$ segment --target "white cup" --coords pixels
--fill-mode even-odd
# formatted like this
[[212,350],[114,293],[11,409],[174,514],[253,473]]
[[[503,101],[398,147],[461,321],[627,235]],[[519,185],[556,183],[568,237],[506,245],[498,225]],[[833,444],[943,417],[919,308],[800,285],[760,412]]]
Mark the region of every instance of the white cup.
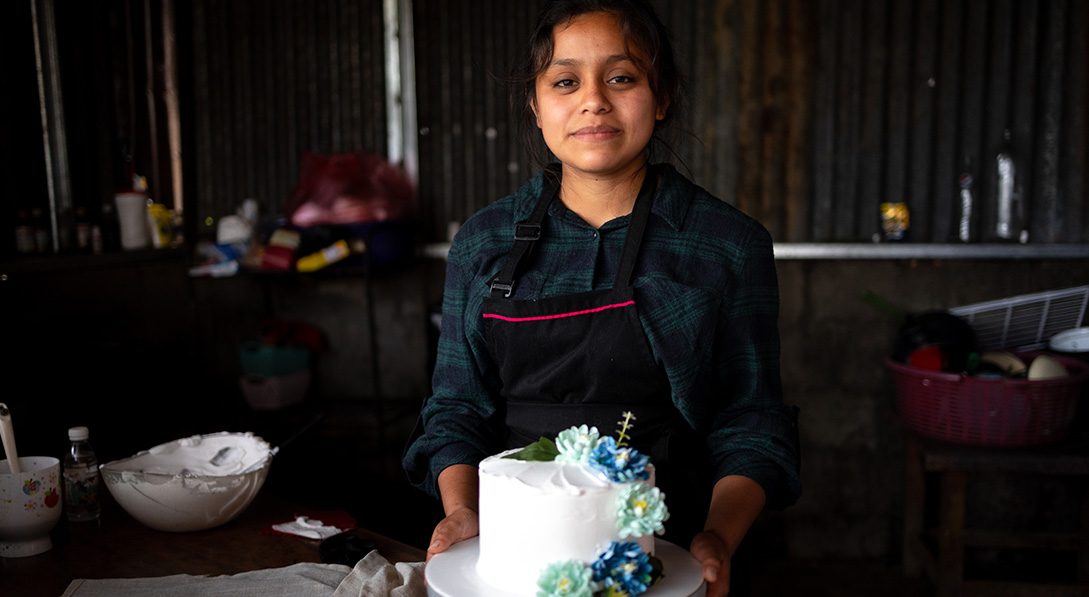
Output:
[[120,224],[121,245],[124,250],[135,250],[147,248],[151,243],[151,234],[148,221],[147,200],[146,194],[142,192],[121,192],[114,195]]
[[11,558],[33,556],[52,549],[50,533],[59,520],[63,509],[63,498],[60,487],[60,460],[50,457],[20,457],[18,461],[22,472],[12,475],[7,459],[0,461],[0,557]]

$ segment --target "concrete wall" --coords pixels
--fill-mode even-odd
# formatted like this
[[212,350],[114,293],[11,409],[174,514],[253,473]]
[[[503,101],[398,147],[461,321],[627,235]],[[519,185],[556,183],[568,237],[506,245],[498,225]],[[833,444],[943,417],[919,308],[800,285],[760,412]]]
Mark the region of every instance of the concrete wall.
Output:
[[[911,312],[948,308],[1089,283],[1089,262],[1081,260],[780,260],[782,363],[785,399],[801,408],[804,495],[797,505],[783,513],[767,512],[754,539],[762,553],[803,558],[896,559],[900,550],[903,503],[903,432],[896,414],[891,378],[883,362],[902,320],[875,307],[863,298],[870,293]],[[374,279],[383,395],[412,409],[429,388],[429,371],[423,358],[427,345],[425,319],[428,304],[441,300],[442,262],[419,263],[413,270]],[[321,357],[319,385],[324,393],[348,400],[369,394],[367,337],[360,325],[363,287],[359,279],[331,279],[313,288],[285,287],[275,299],[278,315],[311,321],[331,334],[331,351]]]
[[[903,502],[903,432],[896,415],[891,378],[883,363],[901,322],[862,300],[869,291],[911,312],[948,308],[1019,295],[1089,284],[1089,263],[1084,260],[928,260],[782,261],[777,262],[781,288],[782,361],[785,399],[801,407],[804,495],[796,506],[782,513],[769,513],[765,523],[781,529],[788,554],[800,557],[894,558],[900,548]],[[1033,502],[1022,502],[1022,508],[1033,509]]]
[[[289,433],[312,411],[323,410],[327,418],[281,458],[269,484],[291,492],[298,476],[334,479],[319,490],[299,495],[315,508],[344,508],[382,497],[356,517],[381,530],[420,544],[438,512],[426,510],[422,495],[408,487],[398,469],[399,454],[429,382],[428,306],[440,301],[444,264],[439,260],[424,261],[372,277],[382,403],[376,406],[368,325],[366,279],[358,275],[288,276],[241,276],[223,279],[187,279],[183,260],[156,262],[14,274],[0,285],[12,345],[21,349],[8,362],[11,381],[3,399],[14,411],[22,453],[56,453],[65,449],[64,430],[73,425],[91,425],[102,457],[117,458],[184,435],[252,425]],[[1089,284],[1089,261],[1055,260],[780,260],[782,363],[786,401],[800,406],[804,493],[796,507],[763,515],[750,542],[766,557],[837,558],[896,561],[899,555],[903,505],[903,435],[896,414],[890,377],[883,364],[900,322],[862,299],[869,291],[911,312],[958,306],[1023,294]],[[317,357],[307,411],[260,414],[248,412],[238,387],[238,345],[256,337],[258,323],[266,316],[312,323],[328,335],[329,351]],[[994,490],[989,506],[974,511],[980,519],[1001,519],[1003,500],[1016,502],[1023,519],[1040,526],[1061,522],[1067,500],[1056,498],[1036,509],[1024,486]],[[406,516],[380,516],[391,508],[404,508]],[[1051,495],[1067,496],[1071,490],[1060,485]]]

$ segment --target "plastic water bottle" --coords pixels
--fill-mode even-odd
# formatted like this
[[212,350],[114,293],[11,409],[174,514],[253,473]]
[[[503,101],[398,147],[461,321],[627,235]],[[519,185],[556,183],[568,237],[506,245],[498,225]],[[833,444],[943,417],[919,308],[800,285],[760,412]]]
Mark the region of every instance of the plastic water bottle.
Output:
[[87,427],[72,427],[68,432],[71,445],[69,453],[64,457],[64,479],[67,516],[70,521],[84,521],[97,519],[100,515],[101,507],[98,500],[99,478],[98,461],[89,441],[89,431]]

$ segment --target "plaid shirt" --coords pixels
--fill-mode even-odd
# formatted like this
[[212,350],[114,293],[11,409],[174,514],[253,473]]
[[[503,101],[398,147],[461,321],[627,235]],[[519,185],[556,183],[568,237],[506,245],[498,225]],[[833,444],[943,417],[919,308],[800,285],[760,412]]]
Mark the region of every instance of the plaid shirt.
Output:
[[[664,166],[634,274],[636,304],[651,350],[671,383],[673,404],[707,443],[716,479],[735,473],[754,479],[765,489],[770,508],[792,505],[800,493],[796,409],[782,404],[779,364],[778,288],[770,236],[761,224],[687,180],[670,166]],[[515,224],[528,218],[542,189],[540,174],[511,195],[494,203],[468,219],[453,241],[448,258],[441,329],[432,395],[424,402],[416,433],[405,450],[404,465],[412,482],[435,496],[437,475],[450,464],[475,464],[503,448],[500,382],[484,336],[482,300],[489,295],[489,284],[511,248]],[[559,201],[553,201],[528,264],[515,283],[512,300],[537,299],[610,287],[614,280],[630,216],[619,217],[594,230]]]

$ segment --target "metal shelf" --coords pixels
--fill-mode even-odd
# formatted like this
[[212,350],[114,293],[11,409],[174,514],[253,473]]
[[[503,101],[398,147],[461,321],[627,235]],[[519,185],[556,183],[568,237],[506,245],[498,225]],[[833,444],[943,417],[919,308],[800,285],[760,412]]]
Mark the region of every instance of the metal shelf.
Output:
[[[835,259],[856,260],[937,259],[1089,259],[1089,245],[1075,244],[1042,244],[1038,245],[1004,244],[934,244],[912,243],[775,243],[774,248],[775,259],[784,260],[831,260]],[[449,243],[433,243],[423,247],[422,256],[445,259],[449,248]]]

